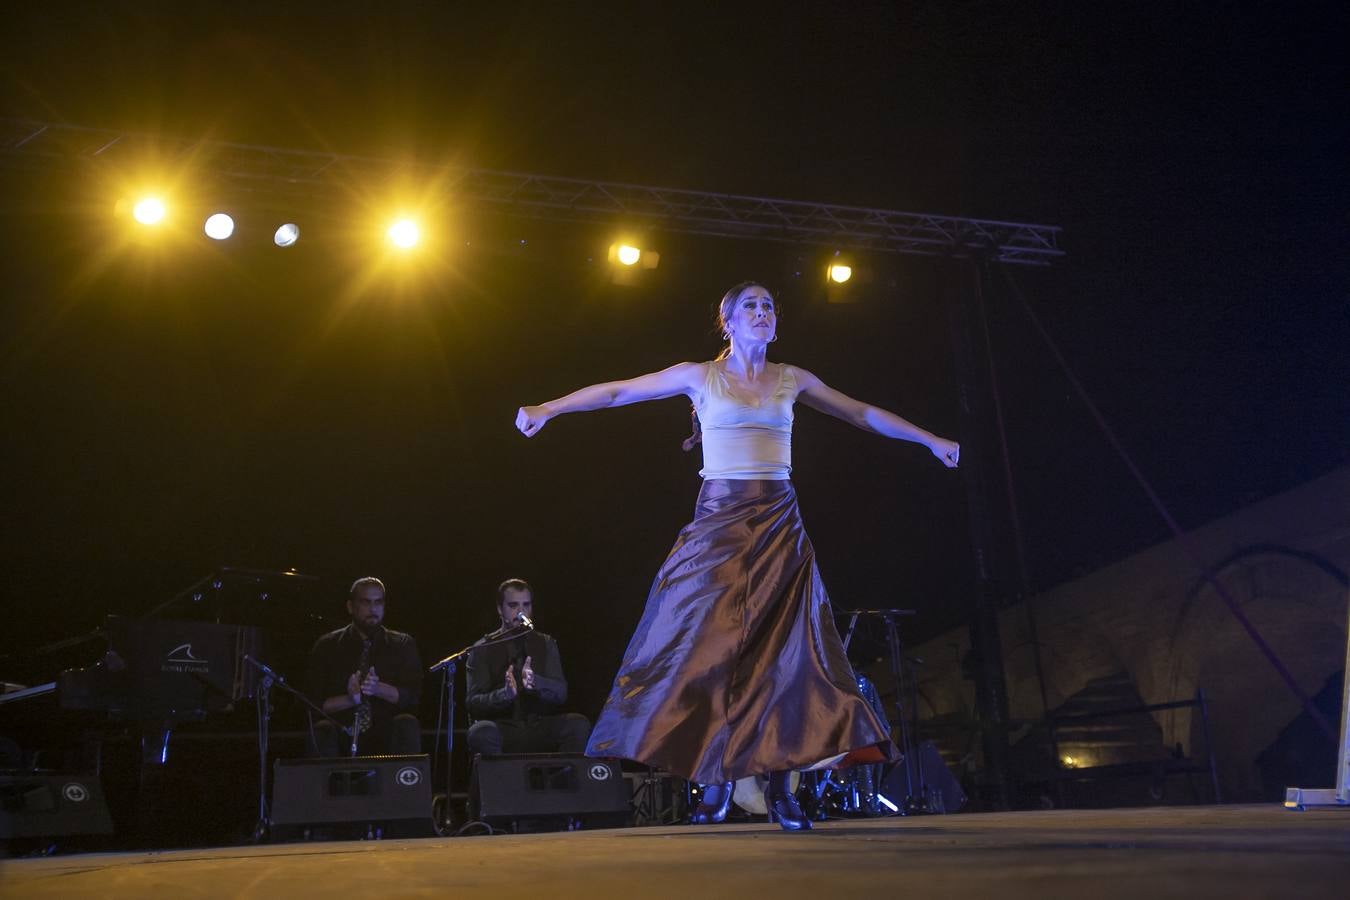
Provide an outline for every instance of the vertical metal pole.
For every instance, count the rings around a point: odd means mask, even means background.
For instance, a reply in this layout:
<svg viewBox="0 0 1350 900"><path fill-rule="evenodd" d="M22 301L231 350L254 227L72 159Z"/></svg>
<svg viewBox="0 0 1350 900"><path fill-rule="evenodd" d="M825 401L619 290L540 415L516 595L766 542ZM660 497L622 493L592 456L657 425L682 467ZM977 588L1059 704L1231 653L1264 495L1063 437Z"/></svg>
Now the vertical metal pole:
<svg viewBox="0 0 1350 900"><path fill-rule="evenodd" d="M914 754L909 737L904 707L901 648L896 623L891 615L884 616L890 660L895 687L896 724L900 731L902 760L905 770L907 794L904 805L907 814L916 798L912 758Z"/></svg>
<svg viewBox="0 0 1350 900"><path fill-rule="evenodd" d="M1340 804L1350 804L1350 620L1347 620L1347 645L1343 678L1343 689L1338 758L1338 770L1335 797Z"/></svg>
<svg viewBox="0 0 1350 900"><path fill-rule="evenodd" d="M1286 789L1285 808L1301 810L1311 807L1350 809L1350 616L1348 616L1345 664L1342 697L1341 720L1339 738L1336 783L1333 789L1315 789L1292 787Z"/></svg>
<svg viewBox="0 0 1350 900"><path fill-rule="evenodd" d="M1026 554L1003 408L1000 383L984 298L981 265L976 262L976 304L985 358L1002 465L1002 474L1006 496L1011 539L1015 552L1020 598L1026 618L1043 715L1046 723L1052 761L1052 770L1058 774L1061 763L1058 735L1050 709L1035 607L1037 600L1032 586ZM1063 779L1055 778L1053 783L1057 805L1064 806Z"/></svg>
<svg viewBox="0 0 1350 900"><path fill-rule="evenodd" d="M444 745L446 754L444 779L445 783L445 798L443 811L443 826L448 834L452 819L453 750L454 742L454 730L456 675L457 663L452 661L443 668L443 688L446 698L446 729Z"/></svg>
<svg viewBox="0 0 1350 900"><path fill-rule="evenodd" d="M986 773L995 791L994 803L999 810L1009 808L1007 749L1008 702L998 618L999 604L992 564L993 530L988 500L991 454L986 437L988 429L988 373L980 369L973 342L982 307L982 274L979 261L972 266L973 280L970 290L954 290L947 281L942 286L947 296L958 381L961 425L962 465L965 480L974 568L974 591L969 634L975 663L976 706L982 723L981 735Z"/></svg>
<svg viewBox="0 0 1350 900"><path fill-rule="evenodd" d="M1205 742L1214 800L1215 805L1221 803L1221 795L1209 725L1206 699L1203 689L1197 689L1196 701L1200 711L1202 720L1202 731Z"/></svg>
<svg viewBox="0 0 1350 900"><path fill-rule="evenodd" d="M259 773L258 817L252 837L253 841L257 843L265 839L270 829L270 820L267 799L267 759L270 741L270 719L271 713L270 694L273 684L272 675L263 675L257 695L256 710L258 735Z"/></svg>

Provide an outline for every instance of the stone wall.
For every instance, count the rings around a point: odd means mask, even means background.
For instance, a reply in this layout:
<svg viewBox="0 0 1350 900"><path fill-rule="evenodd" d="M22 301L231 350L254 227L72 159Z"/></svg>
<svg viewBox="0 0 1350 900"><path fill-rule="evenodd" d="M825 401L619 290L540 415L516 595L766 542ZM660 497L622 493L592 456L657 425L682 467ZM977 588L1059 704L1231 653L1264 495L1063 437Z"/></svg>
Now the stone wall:
<svg viewBox="0 0 1350 900"><path fill-rule="evenodd" d="M1189 698L1201 687L1207 694L1216 759L1226 800L1254 799L1263 793L1253 762L1303 707L1243 627L1175 541L1153 547L1034 598L1050 709L1056 709L1093 680L1127 672L1148 705ZM1187 537L1204 567L1210 567L1307 696L1314 694L1345 664L1348 593L1339 581L1350 568L1350 466L1192 531ZM972 682L961 677L959 660L970 648L965 628L951 631L912 649L925 663L920 676L920 718L969 719L974 704ZM1001 612L1001 633L1013 720L1034 720L1043 717L1025 606L1016 605ZM1155 714L1166 747L1179 744L1188 755L1204 754L1197 714L1188 709ZM1088 758L1079 764L1098 765L1116 760Z"/></svg>

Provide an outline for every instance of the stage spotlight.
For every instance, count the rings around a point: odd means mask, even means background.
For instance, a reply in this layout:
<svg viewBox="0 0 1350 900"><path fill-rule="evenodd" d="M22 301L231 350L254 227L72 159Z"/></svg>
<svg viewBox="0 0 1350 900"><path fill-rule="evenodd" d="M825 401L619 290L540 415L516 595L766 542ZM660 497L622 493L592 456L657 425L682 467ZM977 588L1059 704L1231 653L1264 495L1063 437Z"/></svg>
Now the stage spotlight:
<svg viewBox="0 0 1350 900"><path fill-rule="evenodd" d="M166 207L162 200L156 197L146 197L136 202L133 211L133 217L143 225L156 225L162 222L166 215Z"/></svg>
<svg viewBox="0 0 1350 900"><path fill-rule="evenodd" d="M226 213L215 213L205 220L204 231L207 236L215 240L224 240L229 238L234 230L234 220Z"/></svg>
<svg viewBox="0 0 1350 900"><path fill-rule="evenodd" d="M639 247L630 236L610 245L607 256L609 267L609 279L611 283L628 286L635 286L642 283L647 277L644 270L656 269L660 260L660 253Z"/></svg>
<svg viewBox="0 0 1350 900"><path fill-rule="evenodd" d="M387 231L387 237L392 244L400 249L407 250L415 246L420 241L420 231L417 224L410 219L400 219L392 224Z"/></svg>
<svg viewBox="0 0 1350 900"><path fill-rule="evenodd" d="M836 250L827 262L825 274L825 294L827 302L834 304L856 303L860 298L857 288L859 280L866 281L866 273L861 270L855 271L854 261Z"/></svg>
<svg viewBox="0 0 1350 900"><path fill-rule="evenodd" d="M274 235L274 243L279 247L288 247L296 243L300 235L300 230L297 224L291 223L285 223L278 228Z"/></svg>
<svg viewBox="0 0 1350 900"><path fill-rule="evenodd" d="M610 245L607 258L610 263L625 268L655 269L659 265L660 254L649 249L643 249L624 240Z"/></svg>
<svg viewBox="0 0 1350 900"><path fill-rule="evenodd" d="M837 284L842 284L850 280L853 274L852 267L848 265L840 263L832 263L828 268L827 273L830 280Z"/></svg>

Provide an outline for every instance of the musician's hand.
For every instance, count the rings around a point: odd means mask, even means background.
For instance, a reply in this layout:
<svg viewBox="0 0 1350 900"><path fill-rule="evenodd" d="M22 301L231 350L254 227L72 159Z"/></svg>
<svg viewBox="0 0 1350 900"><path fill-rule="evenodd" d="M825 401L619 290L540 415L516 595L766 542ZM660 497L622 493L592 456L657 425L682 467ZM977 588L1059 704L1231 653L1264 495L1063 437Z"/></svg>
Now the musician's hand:
<svg viewBox="0 0 1350 900"><path fill-rule="evenodd" d="M522 667L522 679L524 690L534 690L535 686L535 674L532 668L532 657L527 656Z"/></svg>
<svg viewBox="0 0 1350 900"><path fill-rule="evenodd" d="M547 406L524 406L519 409L515 422L516 427L527 437L532 437L542 428L551 417L551 413Z"/></svg>
<svg viewBox="0 0 1350 900"><path fill-rule="evenodd" d="M380 681L374 667L371 667L361 685L360 690L362 695L370 696L375 694L380 684Z"/></svg>
<svg viewBox="0 0 1350 900"><path fill-rule="evenodd" d="M354 703L358 703L362 692L362 685L359 672L353 672L349 678L347 684L347 695L352 698Z"/></svg>
<svg viewBox="0 0 1350 900"><path fill-rule="evenodd" d="M515 678L513 667L508 666L506 673L505 688L508 699L514 699L518 692L517 684Z"/></svg>

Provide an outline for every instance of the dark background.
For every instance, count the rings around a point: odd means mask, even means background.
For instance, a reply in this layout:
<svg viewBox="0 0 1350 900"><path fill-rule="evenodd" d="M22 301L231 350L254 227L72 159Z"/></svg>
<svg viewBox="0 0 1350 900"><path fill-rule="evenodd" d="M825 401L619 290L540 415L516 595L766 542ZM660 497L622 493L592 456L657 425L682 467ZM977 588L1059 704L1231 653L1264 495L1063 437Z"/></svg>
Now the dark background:
<svg viewBox="0 0 1350 900"><path fill-rule="evenodd" d="M1 50L5 114L154 133L1064 226L1065 261L1013 275L1180 523L1191 527L1346 463L1348 429L1347 14L1341 5L859 4L664 11L517 4L489 14L445 5L293 3L256 13L222 12L217 4L51 4L7 11ZM240 210L240 233L223 246L190 235L137 244L110 214L129 173L0 173L5 257L0 394L7 448L3 566L4 649L13 651L92 628L106 611L143 611L219 565L291 568L322 578L302 602L340 622L343 591L354 577L376 573L390 584L389 625L414 632L428 657L469 641L492 625L492 587L507 575L533 581L540 627L559 637L579 710L598 708L657 566L693 507L699 460L678 449L689 420L680 400L558 419L530 442L512 429L514 410L582 386L716 353L712 306L730 283L760 277L777 290L784 314L776 356L811 369L838 388L959 439L952 351L936 263L916 257L867 259L857 304L825 305L817 282L828 249L648 233L663 262L641 288L609 285L603 256L614 230L460 216L432 184L427 247L410 271L380 264L358 229L375 224L385 186L337 180L329 197L226 196L184 175L184 192ZM967 621L970 561L963 485L919 447L882 441L800 409L793 478L835 603L916 606L915 640ZM990 293L990 313L1034 583L1044 588L1167 537L1006 291ZM289 252L267 246L271 214L299 217L305 235Z"/></svg>

